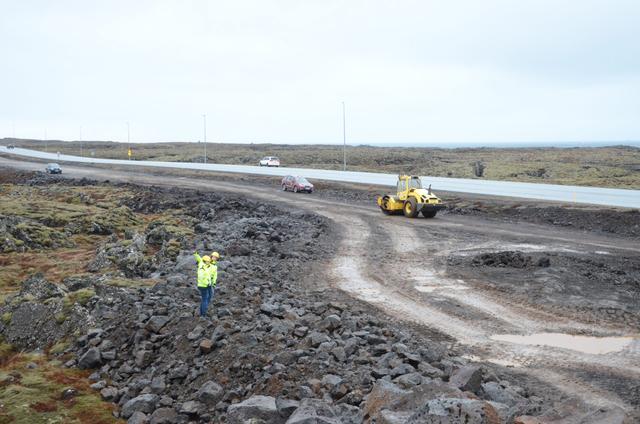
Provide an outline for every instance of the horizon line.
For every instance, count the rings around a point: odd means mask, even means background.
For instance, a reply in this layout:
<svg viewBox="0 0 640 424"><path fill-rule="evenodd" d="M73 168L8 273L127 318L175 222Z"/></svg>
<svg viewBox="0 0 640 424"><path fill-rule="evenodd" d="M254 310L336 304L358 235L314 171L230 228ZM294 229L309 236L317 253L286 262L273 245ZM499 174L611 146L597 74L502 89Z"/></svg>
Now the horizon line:
<svg viewBox="0 0 640 424"><path fill-rule="evenodd" d="M471 141L449 142L371 142L346 143L350 147L413 147L417 148L424 147L440 148L483 147L570 147L612 147L617 146L640 147L640 140L600 140L582 141L571 140L567 141L501 141L479 142ZM70 143L97 143L132 144L201 144L202 140L192 141L133 141L101 140L76 140L23 138L11 137L3 137L1 141L53 142ZM261 141L217 141L207 141L207 144L252 145L258 145L327 146L341 146L343 142L283 142Z"/></svg>

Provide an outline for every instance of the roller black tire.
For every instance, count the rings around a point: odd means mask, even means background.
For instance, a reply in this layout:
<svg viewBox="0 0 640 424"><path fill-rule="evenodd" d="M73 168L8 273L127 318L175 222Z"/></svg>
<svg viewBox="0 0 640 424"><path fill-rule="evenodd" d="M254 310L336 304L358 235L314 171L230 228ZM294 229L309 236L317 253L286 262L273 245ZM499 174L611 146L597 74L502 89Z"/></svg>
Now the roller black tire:
<svg viewBox="0 0 640 424"><path fill-rule="evenodd" d="M282 187L282 191L287 191L286 185L285 184L281 184L283 185L280 187Z"/></svg>
<svg viewBox="0 0 640 424"><path fill-rule="evenodd" d="M297 186L294 185L293 191L294 193L298 193L298 189Z"/></svg>
<svg viewBox="0 0 640 424"><path fill-rule="evenodd" d="M437 210L433 210L423 209L422 212L424 218L433 218L436 216L437 212Z"/></svg>
<svg viewBox="0 0 640 424"><path fill-rule="evenodd" d="M417 216L418 212L416 205L416 202L414 198L410 198L404 202L403 209L404 215L409 218L414 218Z"/></svg>

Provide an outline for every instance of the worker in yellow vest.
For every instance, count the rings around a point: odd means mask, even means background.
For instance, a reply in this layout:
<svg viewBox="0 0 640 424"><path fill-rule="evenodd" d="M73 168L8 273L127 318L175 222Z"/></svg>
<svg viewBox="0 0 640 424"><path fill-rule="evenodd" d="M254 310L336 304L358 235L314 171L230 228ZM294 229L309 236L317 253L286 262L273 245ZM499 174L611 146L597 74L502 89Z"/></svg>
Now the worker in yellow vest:
<svg viewBox="0 0 640 424"><path fill-rule="evenodd" d="M201 257L197 251L193 253L197 264L197 286L201 296L200 313L200 317L205 317L207 312L208 306L212 299L213 299L214 291L217 281L217 262L220 257L219 252L213 252L210 256L206 255Z"/></svg>

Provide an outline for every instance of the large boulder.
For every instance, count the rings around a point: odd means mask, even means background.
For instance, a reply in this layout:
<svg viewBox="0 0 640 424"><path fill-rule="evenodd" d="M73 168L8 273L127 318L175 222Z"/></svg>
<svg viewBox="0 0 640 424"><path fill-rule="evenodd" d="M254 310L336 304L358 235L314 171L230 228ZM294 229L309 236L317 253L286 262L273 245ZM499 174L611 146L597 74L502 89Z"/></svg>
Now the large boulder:
<svg viewBox="0 0 640 424"><path fill-rule="evenodd" d="M81 369L93 369L99 367L102 363L102 359L100 350L94 347L87 350L84 355L82 355L78 363L78 367Z"/></svg>
<svg viewBox="0 0 640 424"><path fill-rule="evenodd" d="M151 416L149 420L149 424L173 424L178 422L178 417L176 411L172 408L163 407L155 410Z"/></svg>
<svg viewBox="0 0 640 424"><path fill-rule="evenodd" d="M143 394L127 401L123 406L121 412L121 417L128 418L136 412L140 412L148 414L154 411L159 400L159 396L154 394Z"/></svg>
<svg viewBox="0 0 640 424"><path fill-rule="evenodd" d="M169 319L169 317L165 316L154 316L150 318L145 327L148 330L155 333L159 333L162 328L163 327L168 323Z"/></svg>
<svg viewBox="0 0 640 424"><path fill-rule="evenodd" d="M278 414L275 398L269 396L255 395L242 402L230 406L227 410L227 424L244 424L250 420L262 420L270 424L285 424L285 419Z"/></svg>
<svg viewBox="0 0 640 424"><path fill-rule="evenodd" d="M477 393L480 391L482 380L482 370L480 367L471 365L460 368L453 373L450 378L450 382L462 390Z"/></svg>
<svg viewBox="0 0 640 424"><path fill-rule="evenodd" d="M445 398L429 400L425 405L417 409L407 420L407 424L452 424L456 423L475 424L502 424L504 420L496 409L494 405L484 401L471 399Z"/></svg>
<svg viewBox="0 0 640 424"><path fill-rule="evenodd" d="M364 416L372 419L378 416L379 412L382 410L390 407L411 393L410 391L404 390L392 383L386 380L379 380L375 385L365 400L364 411Z"/></svg>
<svg viewBox="0 0 640 424"><path fill-rule="evenodd" d="M430 380L423 377L420 384L412 387L409 385L404 389L393 383L386 380L378 380L370 393L367 397L364 404L363 411L364 417L372 421L377 420L382 420L383 414L389 420L394 416L404 416L403 412L412 412L423 406L428 401L438 398L463 398L465 393L450 383L447 383L440 380ZM384 409L393 412L398 412L398 414L383 413Z"/></svg>
<svg viewBox="0 0 640 424"><path fill-rule="evenodd" d="M279 398L276 398L276 406L279 414L284 418L289 418L294 411L299 407L300 402L295 400Z"/></svg>
<svg viewBox="0 0 640 424"><path fill-rule="evenodd" d="M308 398L302 400L298 408L293 413L286 422L286 424L342 424L342 422L337 415L331 405L319 399Z"/></svg>
<svg viewBox="0 0 640 424"><path fill-rule="evenodd" d="M201 386L196 395L199 400L206 405L210 407L214 407L222 398L224 395L224 390L220 385L213 381L208 381Z"/></svg>
<svg viewBox="0 0 640 424"><path fill-rule="evenodd" d="M63 297L65 293L59 286L47 281L41 273L38 273L23 282L20 292L20 296L29 296L37 300L42 300L54 297Z"/></svg>
<svg viewBox="0 0 640 424"><path fill-rule="evenodd" d="M136 411L131 415L127 421L127 424L149 424L149 421L147 415L139 411Z"/></svg>
<svg viewBox="0 0 640 424"><path fill-rule="evenodd" d="M63 312L63 300L58 298L51 298L46 302L36 302L22 300L18 305L7 305L0 308L0 315L9 314L10 320L6 321L0 321L0 332L5 341L13 346L18 350L30 350L43 349L56 343L62 339L79 330L83 329L91 319L87 310L79 305L74 305L69 312Z"/></svg>
<svg viewBox="0 0 640 424"><path fill-rule="evenodd" d="M513 389L507 385L500 384L496 382L488 382L483 384L482 385L482 389L485 395L485 397L492 401L502 403L512 407L518 405L526 403L528 401Z"/></svg>

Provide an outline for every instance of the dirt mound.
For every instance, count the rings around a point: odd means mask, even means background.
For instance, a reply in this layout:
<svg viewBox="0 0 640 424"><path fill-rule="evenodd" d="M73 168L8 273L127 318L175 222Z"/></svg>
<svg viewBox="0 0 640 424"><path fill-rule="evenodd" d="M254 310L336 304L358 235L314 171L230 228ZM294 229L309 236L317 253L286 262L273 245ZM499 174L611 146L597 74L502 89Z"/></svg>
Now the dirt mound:
<svg viewBox="0 0 640 424"><path fill-rule="evenodd" d="M551 206L547 207L538 207L522 205L510 205L505 202L489 201L468 203L457 198L447 202L448 206L447 213L463 215L474 215L495 220L518 222L526 222L565 227L583 231L612 234L622 237L628 237L635 238L640 237L640 210L632 210L624 211L604 208L594 209Z"/></svg>
<svg viewBox="0 0 640 424"><path fill-rule="evenodd" d="M478 255L473 258L472 263L475 266L504 267L520 268L539 267L546 267L550 266L550 261L548 257L542 257L536 260L531 256L526 255L519 251L501 251L503 252L485 253Z"/></svg>
<svg viewBox="0 0 640 424"><path fill-rule="evenodd" d="M20 184L25 183L34 178L37 174L41 174L43 173L31 171L24 171L18 170L11 168L0 167L0 184L15 183Z"/></svg>
<svg viewBox="0 0 640 424"><path fill-rule="evenodd" d="M622 325L636 329L640 324L640 307L637 301L637 294L640 290L640 258L633 256L617 256L604 252L590 256L575 253L555 252L542 253L534 252L505 251L481 253L471 257L455 255L446 258L447 271L452 277L478 281L485 287L498 292L500 296L516 299L568 317L600 323L605 322L618 326Z"/></svg>

